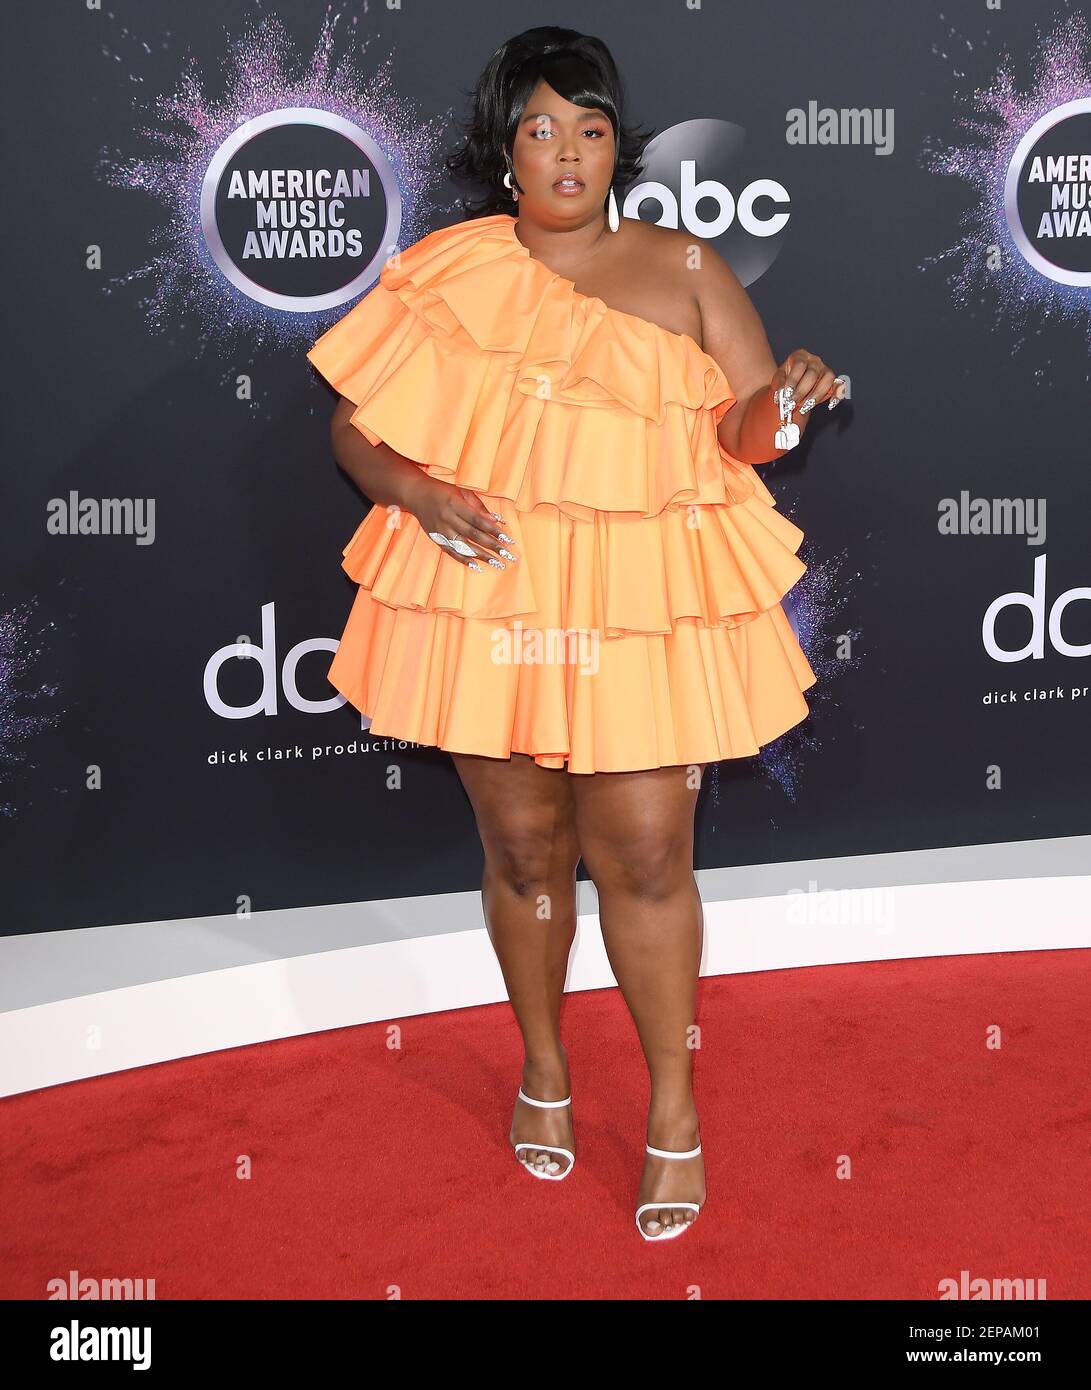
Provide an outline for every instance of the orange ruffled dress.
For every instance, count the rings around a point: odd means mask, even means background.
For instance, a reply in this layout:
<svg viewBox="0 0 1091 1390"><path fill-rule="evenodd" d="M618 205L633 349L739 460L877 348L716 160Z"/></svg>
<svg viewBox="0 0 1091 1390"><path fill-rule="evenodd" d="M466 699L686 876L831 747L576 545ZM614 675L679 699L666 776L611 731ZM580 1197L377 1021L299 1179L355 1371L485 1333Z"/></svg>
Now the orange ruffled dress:
<svg viewBox="0 0 1091 1390"><path fill-rule="evenodd" d="M516 219L501 213L437 229L386 263L376 286L312 346L306 357L355 406L352 422L373 445L382 441L435 477L472 490L503 519L517 561L473 572L430 539L415 517L376 504L344 547L342 568L359 586L328 676L335 689L370 719L371 732L454 751L506 758L515 751L571 773L635 770L748 756L808 716L803 693L816 679L780 603L807 568L797 555L804 533L780 513L754 468L730 457L718 442L716 426L736 399L720 366L692 340L585 295L530 254L515 234Z"/></svg>

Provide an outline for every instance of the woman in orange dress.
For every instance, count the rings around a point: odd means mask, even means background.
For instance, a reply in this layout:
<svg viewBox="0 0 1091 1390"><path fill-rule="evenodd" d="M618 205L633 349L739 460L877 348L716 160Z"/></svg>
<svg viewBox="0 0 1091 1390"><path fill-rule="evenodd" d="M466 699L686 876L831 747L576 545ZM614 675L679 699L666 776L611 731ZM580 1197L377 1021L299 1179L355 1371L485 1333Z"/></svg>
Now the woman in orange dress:
<svg viewBox="0 0 1091 1390"><path fill-rule="evenodd" d="M314 344L307 357L341 395L331 425L335 459L375 504L344 549L343 568L359 586L328 678L370 721L371 732L449 750L472 805L484 851L483 912L524 1043L525 1059L509 1139L533 1176L563 1180L575 1161L572 1095L559 1018L575 919L576 867L581 856L597 889L605 948L646 1057L652 1087L635 1223L646 1240L685 1232L707 1197L692 1079L692 1041L703 922L692 866L694 808L707 762L751 755L808 715L803 693L816 679L780 604L806 567L797 556L803 533L779 513L753 465L777 458L778 389L793 387L804 429L815 402L840 400L840 381L815 354L798 349L778 367L750 299L724 260L685 232L618 217L616 195L638 171L639 140L622 122L620 78L604 44L568 29L532 29L501 46L478 81L467 139L448 166L486 189L464 221L434 231L386 262L377 285Z"/></svg>

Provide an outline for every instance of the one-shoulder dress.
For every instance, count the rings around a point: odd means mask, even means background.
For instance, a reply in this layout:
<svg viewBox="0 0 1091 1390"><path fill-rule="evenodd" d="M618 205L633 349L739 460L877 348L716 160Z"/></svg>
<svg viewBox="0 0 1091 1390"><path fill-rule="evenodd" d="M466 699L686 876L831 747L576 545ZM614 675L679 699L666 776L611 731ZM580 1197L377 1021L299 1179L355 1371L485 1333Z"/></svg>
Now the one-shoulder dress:
<svg viewBox="0 0 1091 1390"><path fill-rule="evenodd" d="M463 753L502 758L522 752L544 767L585 774L717 761L753 755L810 713L802 693L817 681L780 602L807 569L797 555L804 533L781 513L753 467L731 458L717 438L717 425L736 400L722 368L690 338L589 297L528 253L510 215L500 213L437 229L387 261L374 288L311 346L306 358L356 408L350 421L372 444L385 443L434 477L473 491L502 519L517 561L472 571L430 538L414 516L374 504L342 551L342 568L358 586L329 674L330 683L369 720L371 733Z"/></svg>

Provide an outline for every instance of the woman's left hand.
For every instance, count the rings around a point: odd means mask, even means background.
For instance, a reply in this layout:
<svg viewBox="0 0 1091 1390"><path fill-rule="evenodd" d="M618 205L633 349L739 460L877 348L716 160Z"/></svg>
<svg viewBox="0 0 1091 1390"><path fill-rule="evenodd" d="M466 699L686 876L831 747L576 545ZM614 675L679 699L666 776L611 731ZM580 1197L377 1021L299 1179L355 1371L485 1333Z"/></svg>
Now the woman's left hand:
<svg viewBox="0 0 1091 1390"><path fill-rule="evenodd" d="M835 404L845 397L845 384L820 357L804 349L799 349L792 352L777 369L771 381L771 388L774 392L783 387L793 387L797 414L807 416L817 403L833 399Z"/></svg>

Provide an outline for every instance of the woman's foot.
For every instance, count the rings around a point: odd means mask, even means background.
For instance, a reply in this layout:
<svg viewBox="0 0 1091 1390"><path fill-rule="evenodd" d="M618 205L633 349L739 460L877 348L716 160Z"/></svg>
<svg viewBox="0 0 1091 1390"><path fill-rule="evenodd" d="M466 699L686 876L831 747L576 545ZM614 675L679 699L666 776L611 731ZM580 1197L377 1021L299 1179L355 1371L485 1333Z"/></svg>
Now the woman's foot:
<svg viewBox="0 0 1091 1390"><path fill-rule="evenodd" d="M691 1157L662 1157L646 1152L642 1178L637 1200L637 1223L644 1235L662 1240L672 1233L676 1239L698 1216L693 1206L701 1207L707 1199L703 1156L699 1153ZM691 1105L677 1112L649 1115L648 1146L676 1154L687 1154L701 1145L696 1110Z"/></svg>
<svg viewBox="0 0 1091 1390"><path fill-rule="evenodd" d="M548 1106L536 1105L517 1097L509 1137L511 1144L521 1146L516 1152L517 1160L541 1176L556 1179L566 1176L574 1161L575 1147L571 1103L560 1105L554 1103L570 1097L570 1085L566 1061L545 1064L528 1062L524 1063L521 1088L524 1095L538 1101L554 1102ZM566 1150L567 1154L553 1151Z"/></svg>

